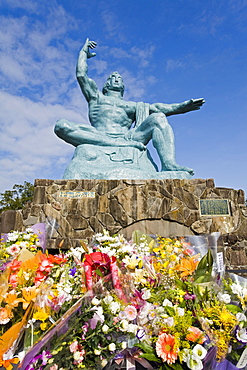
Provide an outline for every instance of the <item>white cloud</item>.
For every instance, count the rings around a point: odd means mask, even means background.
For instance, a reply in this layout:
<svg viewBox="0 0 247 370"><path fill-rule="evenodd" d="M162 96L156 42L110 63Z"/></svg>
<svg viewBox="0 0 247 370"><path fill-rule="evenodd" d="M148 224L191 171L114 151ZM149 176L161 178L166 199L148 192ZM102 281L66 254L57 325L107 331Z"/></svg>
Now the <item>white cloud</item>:
<svg viewBox="0 0 247 370"><path fill-rule="evenodd" d="M54 105L40 102L34 102L27 98L15 96L5 92L0 92L0 120L1 150L4 154L0 160L2 181L0 193L7 188L11 188L14 183L18 183L35 178L43 178L49 175L55 178L56 169L54 165L56 163L60 169L61 176L65 168L64 164L68 162L68 159L73 151L73 147L65 143L54 135L53 130L56 120L62 118L77 122L88 123L87 118L85 113L84 117L73 109L70 109L58 104Z"/></svg>

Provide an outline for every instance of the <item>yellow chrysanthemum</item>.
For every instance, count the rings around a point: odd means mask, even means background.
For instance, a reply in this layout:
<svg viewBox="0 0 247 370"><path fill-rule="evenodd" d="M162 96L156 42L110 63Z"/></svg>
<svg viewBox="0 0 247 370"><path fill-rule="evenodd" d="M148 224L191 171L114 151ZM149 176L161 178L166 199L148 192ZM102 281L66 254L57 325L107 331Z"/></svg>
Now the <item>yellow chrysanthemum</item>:
<svg viewBox="0 0 247 370"><path fill-rule="evenodd" d="M40 309L34 313L33 318L36 320L44 322L49 316L49 315L44 309Z"/></svg>

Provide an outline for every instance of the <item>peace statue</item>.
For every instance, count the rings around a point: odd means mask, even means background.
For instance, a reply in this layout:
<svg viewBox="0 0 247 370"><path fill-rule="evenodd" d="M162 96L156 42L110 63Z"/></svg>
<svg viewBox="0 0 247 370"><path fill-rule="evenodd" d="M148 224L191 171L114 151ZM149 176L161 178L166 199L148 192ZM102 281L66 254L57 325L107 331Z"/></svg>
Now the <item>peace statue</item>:
<svg viewBox="0 0 247 370"><path fill-rule="evenodd" d="M88 77L87 59L97 55L89 50L97 46L96 42L87 39L79 54L76 71L77 79L83 94L88 102L90 125L74 123L64 119L58 120L54 129L57 136L76 147L74 155L65 172L63 178L68 179L165 179L170 178L189 179L194 173L192 169L178 165L175 158L174 133L167 120L167 116L198 110L205 103L204 99L193 99L177 104L169 104L159 103L151 104L123 100L124 84L121 75L117 72L113 72L108 78L101 93L94 80ZM151 139L161 161L161 171L159 172L146 146Z"/></svg>

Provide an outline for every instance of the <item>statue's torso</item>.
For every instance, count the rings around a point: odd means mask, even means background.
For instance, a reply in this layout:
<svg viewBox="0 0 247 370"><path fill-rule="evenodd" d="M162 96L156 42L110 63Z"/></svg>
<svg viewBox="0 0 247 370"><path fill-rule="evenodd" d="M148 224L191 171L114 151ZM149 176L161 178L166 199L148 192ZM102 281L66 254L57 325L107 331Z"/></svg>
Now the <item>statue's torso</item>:
<svg viewBox="0 0 247 370"><path fill-rule="evenodd" d="M122 100L122 99L104 95L99 92L96 98L92 99L89 104L89 118L90 122L97 130L106 132L107 133L117 133L122 134L126 133L131 126L135 118L135 113L136 105L135 103Z"/></svg>

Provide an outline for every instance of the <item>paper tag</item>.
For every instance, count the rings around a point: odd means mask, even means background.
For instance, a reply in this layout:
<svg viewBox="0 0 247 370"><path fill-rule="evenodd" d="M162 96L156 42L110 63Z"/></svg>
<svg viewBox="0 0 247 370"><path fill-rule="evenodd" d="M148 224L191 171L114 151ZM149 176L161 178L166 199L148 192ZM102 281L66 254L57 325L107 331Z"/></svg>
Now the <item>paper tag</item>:
<svg viewBox="0 0 247 370"><path fill-rule="evenodd" d="M218 272L223 272L224 270L224 265L223 252L218 252L217 255L217 266Z"/></svg>
<svg viewBox="0 0 247 370"><path fill-rule="evenodd" d="M240 369L245 367L247 364L247 349L246 347L242 354L237 364L236 363L236 367Z"/></svg>

